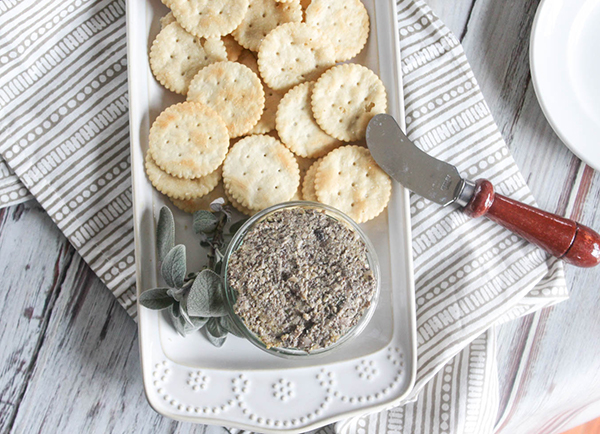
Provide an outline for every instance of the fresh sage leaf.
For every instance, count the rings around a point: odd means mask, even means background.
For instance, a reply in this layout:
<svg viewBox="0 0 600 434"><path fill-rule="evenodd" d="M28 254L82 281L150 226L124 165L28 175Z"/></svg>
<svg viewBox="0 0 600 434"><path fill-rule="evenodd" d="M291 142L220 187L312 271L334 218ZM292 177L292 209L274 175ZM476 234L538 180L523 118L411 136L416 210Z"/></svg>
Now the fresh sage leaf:
<svg viewBox="0 0 600 434"><path fill-rule="evenodd" d="M227 336L228 332L222 325L221 319L216 317L210 319L207 324L207 330L213 337L220 338Z"/></svg>
<svg viewBox="0 0 600 434"><path fill-rule="evenodd" d="M176 302L171 305L170 312L171 316L175 318L180 318L181 315L180 310L180 303L178 302Z"/></svg>
<svg viewBox="0 0 600 434"><path fill-rule="evenodd" d="M186 318L182 315L178 320L182 322L181 332L179 329L178 331L183 337L190 334L196 332L206 325L209 319L202 318L198 318L190 317Z"/></svg>
<svg viewBox="0 0 600 434"><path fill-rule="evenodd" d="M168 294L169 288L155 288L144 291L140 296L139 301L141 305L150 309L157 310L161 310L167 308L172 305L176 301Z"/></svg>
<svg viewBox="0 0 600 434"><path fill-rule="evenodd" d="M174 217L169 207L163 206L160 211L157 226L157 246L159 263L163 261L168 252L174 247L175 232Z"/></svg>
<svg viewBox="0 0 600 434"><path fill-rule="evenodd" d="M171 305L170 315L172 323L177 332L183 337L188 335L199 330L207 323L208 319L202 318L198 318L190 317L186 314L185 309L181 307L182 305L178 303ZM175 305L177 305L176 309Z"/></svg>
<svg viewBox="0 0 600 434"><path fill-rule="evenodd" d="M169 296L173 298L176 302L181 302L184 297L185 293L184 289L173 288L169 288L167 292Z"/></svg>
<svg viewBox="0 0 600 434"><path fill-rule="evenodd" d="M210 318L205 328L207 337L212 344L216 347L221 347L226 340L227 335L227 331L222 327L220 323L219 318Z"/></svg>
<svg viewBox="0 0 600 434"><path fill-rule="evenodd" d="M201 210L194 213L193 222L193 228L195 233L210 233L214 232L217 227L219 220L212 212L203 210Z"/></svg>
<svg viewBox="0 0 600 434"><path fill-rule="evenodd" d="M245 336L240 332L239 332L236 326L233 322L229 316L218 317L221 327L225 329L228 332L238 337L244 338L243 337Z"/></svg>
<svg viewBox="0 0 600 434"><path fill-rule="evenodd" d="M232 224L229 229L229 233L231 234L235 234L243 225L248 219L249 218L244 218Z"/></svg>
<svg viewBox="0 0 600 434"><path fill-rule="evenodd" d="M186 274L186 253L185 246L181 245L174 246L165 257L161 267L161 274L168 286L175 288L179 288L183 286Z"/></svg>
<svg viewBox="0 0 600 434"><path fill-rule="evenodd" d="M189 326L194 328L195 331L203 327L207 323L210 318L191 316L188 313L187 303L185 297L180 303L180 314L187 322Z"/></svg>
<svg viewBox="0 0 600 434"><path fill-rule="evenodd" d="M181 315L177 316L174 316L172 311L171 316L171 320L174 327L178 333L180 335L184 337L186 336L186 327L187 323L184 318L181 317Z"/></svg>
<svg viewBox="0 0 600 434"><path fill-rule="evenodd" d="M222 292L222 281L220 276L212 270L205 269L196 277L187 297L187 312L190 316L203 317L218 317L226 315L227 312Z"/></svg>

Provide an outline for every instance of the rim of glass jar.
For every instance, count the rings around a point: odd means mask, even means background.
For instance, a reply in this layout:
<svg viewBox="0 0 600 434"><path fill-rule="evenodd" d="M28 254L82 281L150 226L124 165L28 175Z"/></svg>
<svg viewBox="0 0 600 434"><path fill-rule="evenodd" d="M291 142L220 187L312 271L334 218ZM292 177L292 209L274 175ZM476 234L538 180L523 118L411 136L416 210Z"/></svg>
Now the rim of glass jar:
<svg viewBox="0 0 600 434"><path fill-rule="evenodd" d="M270 354L286 358L315 357L329 353L360 334L366 327L374 313L379 299L380 287L380 273L379 264L375 249L370 240L361 228L348 216L338 209L321 203L309 201L292 201L274 205L259 212L247 220L236 233L229 244L224 257L221 273L224 282L223 291L229 318L240 335L262 350ZM335 342L324 348L320 348L310 352L294 348L278 347L267 347L252 331L247 328L243 321L234 311L234 307L236 300L236 291L228 285L227 274L230 256L241 244L245 235L251 228L270 214L279 210L299 207L323 210L331 217L345 224L358 234L367 247L367 260L376 280L376 288L370 304L357 324L351 328Z"/></svg>

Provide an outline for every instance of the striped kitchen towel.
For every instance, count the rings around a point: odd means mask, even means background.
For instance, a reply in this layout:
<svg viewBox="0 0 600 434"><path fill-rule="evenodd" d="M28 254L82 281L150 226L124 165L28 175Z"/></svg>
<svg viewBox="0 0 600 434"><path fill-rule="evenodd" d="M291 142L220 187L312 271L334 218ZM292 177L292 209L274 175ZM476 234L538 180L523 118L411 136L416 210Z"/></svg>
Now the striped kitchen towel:
<svg viewBox="0 0 600 434"><path fill-rule="evenodd" d="M2 44L0 55L0 108L2 115L0 130L0 151L8 166L44 208L81 255L114 294L131 315L135 316L135 288L128 118L125 0L20 1L6 0L0 2L0 32ZM4 176L7 199L24 197L24 188L11 176Z"/></svg>
<svg viewBox="0 0 600 434"><path fill-rule="evenodd" d="M5 161L0 163L0 206L35 197L127 311L135 318L134 258L128 133L125 14L125 0L42 0L35 2L0 0L0 152ZM561 263L547 258L543 253L485 219L471 220L452 207L442 208L414 195L411 202L418 327L418 380L410 403L370 417L348 420L334 427L341 432L463 432L490 433L497 410L497 377L495 373L493 325L560 301L568 297ZM468 178L489 178L501 193L528 202L534 201L495 125L457 39L448 30L422 1L402 0L397 3L408 134L424 151L455 164ZM320 431L332 432L332 425Z"/></svg>
<svg viewBox="0 0 600 434"><path fill-rule="evenodd" d="M33 197L15 174L0 156L0 208L19 204L27 201L33 199Z"/></svg>

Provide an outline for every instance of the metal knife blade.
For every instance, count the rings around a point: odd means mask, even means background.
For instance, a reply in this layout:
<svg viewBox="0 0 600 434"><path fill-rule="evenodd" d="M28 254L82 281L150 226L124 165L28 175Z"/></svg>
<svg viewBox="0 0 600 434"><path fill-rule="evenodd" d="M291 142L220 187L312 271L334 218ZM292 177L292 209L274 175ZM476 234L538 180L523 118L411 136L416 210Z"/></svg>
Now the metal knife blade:
<svg viewBox="0 0 600 434"><path fill-rule="evenodd" d="M445 206L456 201L464 207L472 196L474 184L461 178L456 167L448 163L439 160L427 154L418 148L405 134L392 116L385 114L377 114L369 123L366 133L366 139L369 150L377 163L387 174L410 190L434 202Z"/></svg>

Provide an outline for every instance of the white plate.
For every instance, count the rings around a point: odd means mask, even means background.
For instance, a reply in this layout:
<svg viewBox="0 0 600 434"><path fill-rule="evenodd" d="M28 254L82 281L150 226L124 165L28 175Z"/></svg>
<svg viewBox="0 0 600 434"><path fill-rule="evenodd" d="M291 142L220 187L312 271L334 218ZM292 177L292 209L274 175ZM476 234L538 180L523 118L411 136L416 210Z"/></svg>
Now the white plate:
<svg viewBox="0 0 600 434"><path fill-rule="evenodd" d="M164 314L139 307L139 331L144 384L148 401L157 412L177 420L238 427L263 432L279 431L303 432L347 417L381 410L399 401L409 393L414 383L416 367L416 330L408 195L406 190L395 184L392 199L387 211L363 227L377 249L382 274L382 292L376 311L365 332L330 355L308 360L288 360L268 355L244 340L230 336L222 348L214 348L201 333L182 338L177 334ZM127 9L131 150L138 292L157 286L155 235L155 218L161 206L169 201L154 190L144 174L144 155L148 145L148 133L150 124L165 107L183 99L164 90L152 77L147 58L149 47L160 26L158 19L168 11L158 0L129 0ZM365 0L371 19L372 28L368 46L358 60L379 74L388 90L390 113L400 120L404 120L397 37L395 1ZM186 244L188 252L188 270L198 270L206 257L191 229L191 216L175 210L178 243Z"/></svg>
<svg viewBox="0 0 600 434"><path fill-rule="evenodd" d="M551 126L564 143L581 159L596 170L600 170L600 146L598 140L600 136L600 57L599 53L600 41L600 0L543 0L539 7L534 22L531 39L530 59L533 84L542 109Z"/></svg>

